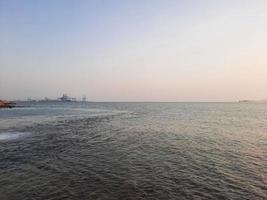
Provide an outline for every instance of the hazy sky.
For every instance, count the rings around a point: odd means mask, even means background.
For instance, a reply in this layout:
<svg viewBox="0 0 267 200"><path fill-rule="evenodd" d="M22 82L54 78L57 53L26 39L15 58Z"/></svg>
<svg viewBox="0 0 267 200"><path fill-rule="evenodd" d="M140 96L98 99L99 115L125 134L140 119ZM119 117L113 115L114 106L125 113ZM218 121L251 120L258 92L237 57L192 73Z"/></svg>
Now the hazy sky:
<svg viewBox="0 0 267 200"><path fill-rule="evenodd" d="M92 1L64 0L0 0L0 99L23 99L28 97L37 98L49 97L56 98L64 93L79 98L86 94L88 100L99 101L229 101L243 99L267 99L267 0L165 0L98 0Z"/></svg>

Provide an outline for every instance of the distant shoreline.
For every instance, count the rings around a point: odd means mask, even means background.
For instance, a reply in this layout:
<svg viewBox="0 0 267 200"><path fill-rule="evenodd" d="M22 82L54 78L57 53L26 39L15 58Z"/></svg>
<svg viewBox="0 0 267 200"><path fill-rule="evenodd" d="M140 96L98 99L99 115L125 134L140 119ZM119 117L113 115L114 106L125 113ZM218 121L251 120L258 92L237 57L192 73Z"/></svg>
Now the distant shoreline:
<svg viewBox="0 0 267 200"><path fill-rule="evenodd" d="M261 101L255 100L247 100L229 101L77 101L79 100L73 101L69 101L51 100L15 100L9 102L15 102L20 103L18 102L44 103L241 103L239 104L246 103L258 103L263 104L267 103L267 100L259 100Z"/></svg>

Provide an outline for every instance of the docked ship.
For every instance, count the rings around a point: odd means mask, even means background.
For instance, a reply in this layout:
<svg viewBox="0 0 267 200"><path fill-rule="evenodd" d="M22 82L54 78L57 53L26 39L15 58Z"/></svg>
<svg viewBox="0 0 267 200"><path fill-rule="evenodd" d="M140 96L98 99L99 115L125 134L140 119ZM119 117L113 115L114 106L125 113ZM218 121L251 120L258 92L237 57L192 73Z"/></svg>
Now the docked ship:
<svg viewBox="0 0 267 200"><path fill-rule="evenodd" d="M59 101L67 102L76 101L76 99L68 96L67 94L63 94L62 97L58 98Z"/></svg>

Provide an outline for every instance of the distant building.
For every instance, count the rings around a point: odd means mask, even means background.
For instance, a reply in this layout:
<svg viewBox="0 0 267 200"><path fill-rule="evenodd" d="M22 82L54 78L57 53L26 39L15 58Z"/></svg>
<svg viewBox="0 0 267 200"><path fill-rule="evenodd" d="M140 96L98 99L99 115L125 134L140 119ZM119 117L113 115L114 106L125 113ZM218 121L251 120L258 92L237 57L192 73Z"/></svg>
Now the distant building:
<svg viewBox="0 0 267 200"><path fill-rule="evenodd" d="M85 94L82 98L82 101L85 102L86 102L86 98Z"/></svg>

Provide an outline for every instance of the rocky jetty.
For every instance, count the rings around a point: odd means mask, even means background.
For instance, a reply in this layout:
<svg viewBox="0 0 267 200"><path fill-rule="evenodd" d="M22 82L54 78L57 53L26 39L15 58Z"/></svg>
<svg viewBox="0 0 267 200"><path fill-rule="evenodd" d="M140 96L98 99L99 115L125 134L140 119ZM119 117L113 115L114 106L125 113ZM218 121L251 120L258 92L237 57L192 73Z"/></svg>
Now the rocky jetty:
<svg viewBox="0 0 267 200"><path fill-rule="evenodd" d="M0 100L0 108L11 108L15 106L15 103L13 102L2 100Z"/></svg>

